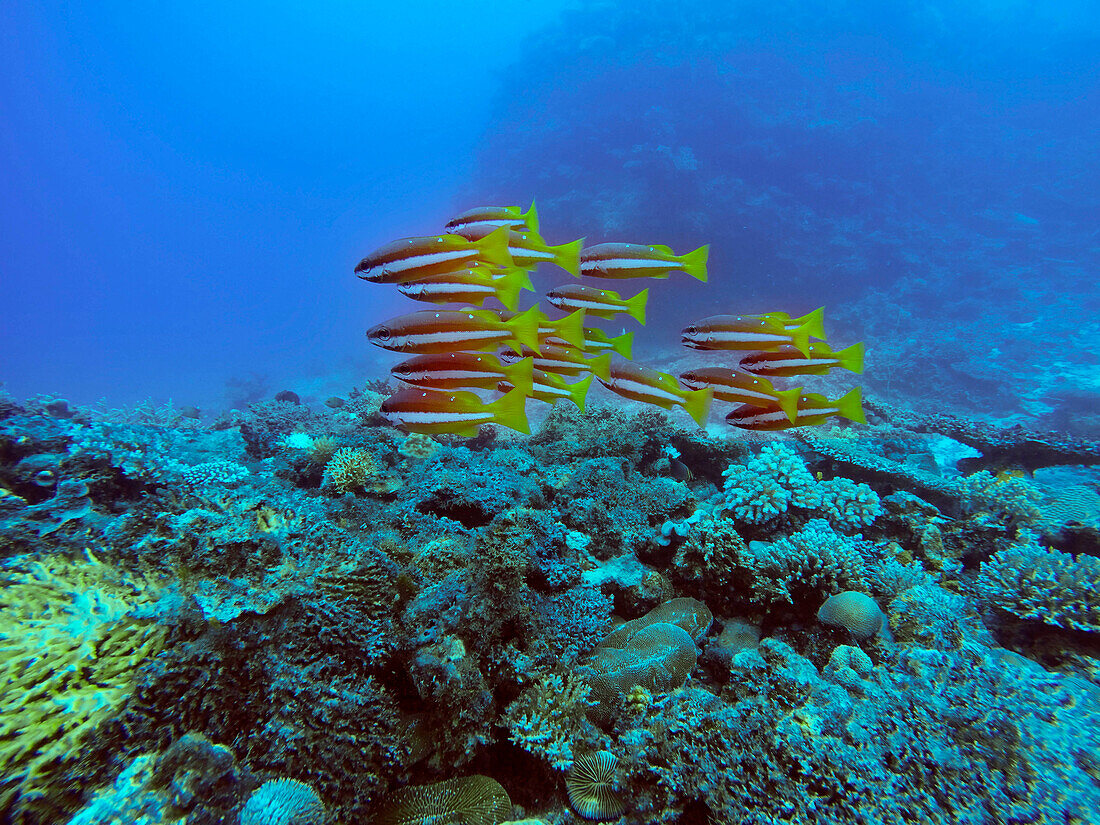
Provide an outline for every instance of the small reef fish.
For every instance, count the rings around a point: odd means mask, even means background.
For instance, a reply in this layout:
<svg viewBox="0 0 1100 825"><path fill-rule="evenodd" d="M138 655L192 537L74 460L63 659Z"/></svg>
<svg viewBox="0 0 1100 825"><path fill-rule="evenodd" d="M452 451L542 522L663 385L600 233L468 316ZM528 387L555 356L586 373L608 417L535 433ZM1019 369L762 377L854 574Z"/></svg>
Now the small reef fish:
<svg viewBox="0 0 1100 825"><path fill-rule="evenodd" d="M718 400L761 407L767 407L777 405L785 412L791 422L794 422L799 398L802 392L801 387L785 390L778 390L766 379L744 371L721 367L704 367L681 373L680 379L690 389L699 389L709 386L714 390L714 397Z"/></svg>
<svg viewBox="0 0 1100 825"><path fill-rule="evenodd" d="M863 373L865 345L861 342L835 352L824 342L810 344L807 350L803 352L792 346L777 347L774 351L753 353L740 359L740 368L756 375L775 377L785 377L801 375L824 375L834 368L842 368L857 373Z"/></svg>
<svg viewBox="0 0 1100 825"><path fill-rule="evenodd" d="M702 428L705 423L713 395L713 389L685 390L673 375L629 362L616 361L612 363L608 378L597 376L605 387L622 397L655 405L668 409L678 406L683 407Z"/></svg>
<svg viewBox="0 0 1100 825"><path fill-rule="evenodd" d="M381 405L381 412L387 419L411 432L426 434L456 434L468 437L476 436L481 425L493 423L502 425L526 434L530 434L525 408L526 395L522 387L518 387L494 402L487 403L471 392L448 392L416 388L404 388L387 398Z"/></svg>
<svg viewBox="0 0 1100 825"><path fill-rule="evenodd" d="M677 256L668 246L625 243L603 243L584 248L580 256L580 272L582 276L605 278L667 278L673 272L683 272L706 283L709 245L705 245L691 252Z"/></svg>
<svg viewBox="0 0 1100 825"><path fill-rule="evenodd" d="M463 212L446 223L445 232L465 236L467 231L491 230L501 226L516 230L527 230L537 233L539 229L539 222L534 201L525 214L519 206L495 207L496 206L478 207Z"/></svg>
<svg viewBox="0 0 1100 825"><path fill-rule="evenodd" d="M537 400L552 404L564 399L568 399L578 408L580 412L584 412L586 395L595 376L590 374L577 383L570 384L558 375L535 370L532 377L532 388L526 395ZM508 380L502 380L497 387L500 391L506 392L512 389L514 385Z"/></svg>
<svg viewBox="0 0 1100 825"><path fill-rule="evenodd" d="M538 329L540 343L553 339L553 343L562 343L566 346L575 348L584 349L585 339L583 324L585 315L583 311L578 310L561 319L552 320L544 313L540 311L539 331Z"/></svg>
<svg viewBox="0 0 1100 825"><path fill-rule="evenodd" d="M394 351L414 353L430 353L492 350L502 346L512 347L518 353L522 347L538 349L539 311L534 307L505 321L500 314L491 310L426 310L403 315L373 327L367 331L368 340L374 345Z"/></svg>
<svg viewBox="0 0 1100 825"><path fill-rule="evenodd" d="M531 270L541 263L552 263L564 269L574 277L578 276L579 258L584 238L561 245L549 245L536 231L516 230L507 230L507 249L515 265ZM488 236L483 229L470 229L465 235L472 240Z"/></svg>
<svg viewBox="0 0 1100 825"><path fill-rule="evenodd" d="M589 353L601 352L609 350L615 352L628 360L632 360L632 346L634 338L634 332L624 332L618 336L610 337L601 329L584 327L584 350Z"/></svg>
<svg viewBox="0 0 1100 825"><path fill-rule="evenodd" d="M511 364L504 364L497 356L490 353L462 352L446 352L415 356L392 367L391 374L405 383L424 388L447 390L466 388L495 389L501 381L507 380L511 385L528 389L532 383L533 363L532 358L524 358Z"/></svg>
<svg viewBox="0 0 1100 825"><path fill-rule="evenodd" d="M517 355L504 350L500 355L501 359L506 362L513 363L523 357L533 357L534 369L563 376L572 377L591 372L599 378L608 378L611 361L610 352L587 360L585 351L575 348L544 344L537 350L525 350Z"/></svg>
<svg viewBox="0 0 1100 825"><path fill-rule="evenodd" d="M799 396L797 408L793 422L777 402L767 407L744 405L733 410L726 417L727 423L739 428L758 431L781 430L799 426L813 426L822 424L835 416L866 424L866 420L861 404L861 389L856 387L840 398L831 400L820 394L812 393Z"/></svg>
<svg viewBox="0 0 1100 825"><path fill-rule="evenodd" d="M519 267L506 270L498 276L490 266L475 264L467 268L433 275L397 285L399 291L408 297L419 301L439 304L462 303L481 306L486 298L494 297L510 310L514 311L518 305L519 293L522 289L534 290L526 270Z"/></svg>
<svg viewBox="0 0 1100 825"><path fill-rule="evenodd" d="M569 312L582 309L586 314L601 318L609 319L626 312L643 326L646 321L646 307L649 289L645 289L631 298L625 300L616 292L578 284L567 284L548 291L545 296L550 304L561 310Z"/></svg>
<svg viewBox="0 0 1100 825"><path fill-rule="evenodd" d="M355 269L355 274L362 279L376 283L400 283L414 280L438 273L461 268L477 262L505 267L513 265L509 251L507 229L501 228L473 241L455 234L405 238L386 244L361 260Z"/></svg>
<svg viewBox="0 0 1100 825"><path fill-rule="evenodd" d="M825 339L824 326L824 307L821 307L805 315L794 318L783 312L773 312L752 316L744 316L751 318L760 318L784 329L789 331L801 327L805 327L810 338Z"/></svg>
<svg viewBox="0 0 1100 825"><path fill-rule="evenodd" d="M806 324L792 330L786 330L782 326L759 317L735 315L716 315L700 319L682 330L681 335L682 343L690 348L702 350L773 350L786 345L791 345L804 354L808 352L809 340L809 330Z"/></svg>

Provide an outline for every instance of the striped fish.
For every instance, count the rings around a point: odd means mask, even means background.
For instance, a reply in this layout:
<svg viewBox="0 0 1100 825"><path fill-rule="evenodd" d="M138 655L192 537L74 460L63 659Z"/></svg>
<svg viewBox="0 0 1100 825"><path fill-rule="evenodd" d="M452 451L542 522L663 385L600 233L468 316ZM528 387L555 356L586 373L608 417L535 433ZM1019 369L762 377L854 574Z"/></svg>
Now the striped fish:
<svg viewBox="0 0 1100 825"><path fill-rule="evenodd" d="M519 268L511 268L498 275L494 272L494 268L483 264L474 264L466 268L432 275L410 282L397 284L398 290L408 297L419 301L439 304L462 303L481 306L487 298L495 298L510 310L514 311L518 305L520 289L534 290L526 270Z"/></svg>
<svg viewBox="0 0 1100 825"><path fill-rule="evenodd" d="M391 374L405 383L424 388L447 390L467 388L495 389L501 381L506 380L512 385L529 389L532 380L533 362L529 356L511 364L503 364L498 357L489 353L461 352L446 352L416 356L391 367Z"/></svg>
<svg viewBox="0 0 1100 825"><path fill-rule="evenodd" d="M524 347L538 349L538 309L534 308L505 320L497 312L490 310L427 310L403 315L367 330L368 340L374 345L394 351L414 353L436 353L454 351L482 351L507 346L518 352Z"/></svg>
<svg viewBox="0 0 1100 825"><path fill-rule="evenodd" d="M523 357L533 357L534 369L563 376L572 377L590 372L601 378L608 378L611 359L610 352L594 358L585 358L586 353L581 349L544 344L537 350L525 350L518 355L505 351L500 354L503 361L513 363Z"/></svg>
<svg viewBox="0 0 1100 825"><path fill-rule="evenodd" d="M444 228L446 232L467 237L468 232L477 233L503 226L515 230L526 230L537 233L540 229L535 205L533 201L531 206L526 213L521 212L519 206L496 207L477 207L466 211L447 222Z"/></svg>
<svg viewBox="0 0 1100 825"><path fill-rule="evenodd" d="M702 350L773 350L786 345L792 345L804 354L809 350L809 330L805 324L793 330L786 330L782 326L759 317L732 315L716 315L704 318L683 329L681 333L682 344L691 348Z"/></svg>
<svg viewBox="0 0 1100 825"><path fill-rule="evenodd" d="M714 390L714 397L718 400L761 407L778 405L787 415L790 421L794 422L801 388L778 390L768 380L744 371L720 367L705 367L681 373L680 378L687 387L694 389L699 389L709 386Z"/></svg>
<svg viewBox="0 0 1100 825"><path fill-rule="evenodd" d="M586 314L601 318L610 319L622 313L628 314L644 326L646 319L646 305L648 297L648 289L643 290L631 298L625 300L616 292L578 284L567 284L548 291L545 296L550 304L561 310L569 312L583 310Z"/></svg>
<svg viewBox="0 0 1100 825"><path fill-rule="evenodd" d="M617 361L612 363L607 379L597 376L605 387L623 397L669 409L677 406L683 407L700 426L704 427L713 394L713 389L685 390L674 376L629 362Z"/></svg>
<svg viewBox="0 0 1100 825"><path fill-rule="evenodd" d="M561 400L568 399L578 408L580 412L584 412L586 395L595 376L590 374L580 381L573 384L568 383L558 375L537 370L533 372L532 388L528 396L540 401L553 404ZM513 388L512 382L505 380L498 385L498 389L506 392Z"/></svg>
<svg viewBox="0 0 1100 825"><path fill-rule="evenodd" d="M381 404L381 412L390 422L412 432L427 434L451 433L469 437L477 436L481 424L499 424L526 434L531 433L525 410L526 396L522 388L516 388L494 402L487 403L471 392L447 392L407 387L390 396Z"/></svg>
<svg viewBox="0 0 1100 825"><path fill-rule="evenodd" d="M683 272L703 282L707 281L707 262L710 245L705 245L689 253L677 256L668 246L622 243L604 243L584 248L580 257L580 272L582 276L605 278L667 278L673 272Z"/></svg>
<svg viewBox="0 0 1100 825"><path fill-rule="evenodd" d="M756 315L744 316L751 318L759 318L790 331L804 326L807 330L809 337L820 339L825 339L824 326L824 307L821 307L805 315L794 318L783 312L773 312Z"/></svg>
<svg viewBox="0 0 1100 825"><path fill-rule="evenodd" d="M801 375L823 375L828 373L834 368L846 369L855 373L863 373L865 345L861 342L835 352L824 342L816 342L809 345L805 354L792 346L779 347L773 351L753 353L740 359L740 368L755 375L775 377L787 377Z"/></svg>
<svg viewBox="0 0 1100 825"><path fill-rule="evenodd" d="M861 390L857 386L840 398L831 400L820 394L812 393L799 396L794 421L777 403L764 407L746 405L736 408L726 416L727 423L739 428L757 431L784 430L792 427L821 425L835 416L866 424L866 420L861 404Z"/></svg>
<svg viewBox="0 0 1100 825"><path fill-rule="evenodd" d="M536 231L520 230L508 230L508 251L516 266L532 269L541 263L552 263L564 269L576 278L578 274L579 258L584 238L569 243L558 245L549 245ZM488 236L482 234L483 230L471 230L466 233L467 237L474 239Z"/></svg>
<svg viewBox="0 0 1100 825"><path fill-rule="evenodd" d="M402 283L446 271L463 268L477 262L505 267L513 265L507 249L508 243L507 229L501 228L475 241L453 234L399 239L383 246L361 260L355 269L355 274L362 279L376 283Z"/></svg>

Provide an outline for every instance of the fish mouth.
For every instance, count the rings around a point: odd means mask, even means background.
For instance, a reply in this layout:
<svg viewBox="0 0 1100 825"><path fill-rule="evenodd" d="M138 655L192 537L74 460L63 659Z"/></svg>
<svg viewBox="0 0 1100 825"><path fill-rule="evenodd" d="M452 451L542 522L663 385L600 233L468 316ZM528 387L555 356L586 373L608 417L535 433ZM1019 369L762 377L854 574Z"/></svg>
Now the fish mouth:
<svg viewBox="0 0 1100 825"><path fill-rule="evenodd" d="M703 349L705 348L701 342L693 338L686 335L681 335L681 342L683 345L693 349Z"/></svg>
<svg viewBox="0 0 1100 825"><path fill-rule="evenodd" d="M365 258L355 268L354 273L361 279L373 282L377 282L385 273L384 267L379 265L374 265L368 262Z"/></svg>

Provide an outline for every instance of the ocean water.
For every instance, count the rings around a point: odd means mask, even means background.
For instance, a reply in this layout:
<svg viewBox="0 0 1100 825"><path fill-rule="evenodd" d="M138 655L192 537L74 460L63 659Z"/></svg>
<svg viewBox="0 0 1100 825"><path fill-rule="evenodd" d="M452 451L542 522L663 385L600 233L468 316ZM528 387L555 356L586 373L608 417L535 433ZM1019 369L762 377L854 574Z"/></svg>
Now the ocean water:
<svg viewBox="0 0 1100 825"><path fill-rule="evenodd" d="M1091 2L559 2L452 4L418 0L402 4L6 4L0 15L0 575L0 822L27 823L659 823L1100 823L1100 193L1100 13ZM424 303L426 284L455 300Z"/></svg>

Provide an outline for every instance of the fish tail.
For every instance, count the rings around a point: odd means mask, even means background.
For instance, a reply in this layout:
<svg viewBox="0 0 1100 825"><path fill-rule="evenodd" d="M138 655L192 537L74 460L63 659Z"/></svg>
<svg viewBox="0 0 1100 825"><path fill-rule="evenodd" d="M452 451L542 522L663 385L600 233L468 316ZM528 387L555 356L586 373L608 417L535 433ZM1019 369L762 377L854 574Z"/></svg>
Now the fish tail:
<svg viewBox="0 0 1100 825"><path fill-rule="evenodd" d="M488 409L492 411L494 422L529 435L531 431L526 414L525 405L527 396L522 387L517 386L496 401L488 405Z"/></svg>
<svg viewBox="0 0 1100 825"><path fill-rule="evenodd" d="M609 338L608 341L611 345L612 350L628 360L632 360L632 348L634 332L625 332L619 336L613 338Z"/></svg>
<svg viewBox="0 0 1100 825"><path fill-rule="evenodd" d="M535 290L529 276L528 270L521 267L512 267L511 271L516 274L517 278L520 278L521 289L525 289L534 292Z"/></svg>
<svg viewBox="0 0 1100 825"><path fill-rule="evenodd" d="M628 314L644 326L646 322L646 308L648 297L648 288L643 290L635 296L626 301L626 308Z"/></svg>
<svg viewBox="0 0 1100 825"><path fill-rule="evenodd" d="M838 399L832 402L838 409L838 414L843 417L855 422L863 424L867 423L865 415L862 407L861 388L857 386Z"/></svg>
<svg viewBox="0 0 1100 825"><path fill-rule="evenodd" d="M859 342L850 346L847 348L836 353L839 361L839 366L858 374L862 373L864 369L864 362L865 346L863 342Z"/></svg>
<svg viewBox="0 0 1100 825"><path fill-rule="evenodd" d="M583 350L585 343L583 328L584 310L577 310L555 323L557 335L569 342L570 346Z"/></svg>
<svg viewBox="0 0 1100 825"><path fill-rule="evenodd" d="M579 277L579 258L584 239L582 238L566 244L548 247L555 252L555 263L575 277Z"/></svg>
<svg viewBox="0 0 1100 825"><path fill-rule="evenodd" d="M529 210L521 215L523 218L526 227L533 232L538 233L539 231L539 221L534 198L529 209Z"/></svg>
<svg viewBox="0 0 1100 825"><path fill-rule="evenodd" d="M797 419L798 400L802 393L802 388L798 387L793 389L783 390L774 390L774 395L781 409L787 416L790 422L794 423Z"/></svg>
<svg viewBox="0 0 1100 825"><path fill-rule="evenodd" d="M610 375L611 353L605 353L586 362L586 368L602 381L610 381Z"/></svg>
<svg viewBox="0 0 1100 825"><path fill-rule="evenodd" d="M523 281L527 276L525 271L520 269L514 269L497 278L493 283L497 299L510 311L515 311L518 305L519 293L523 286Z"/></svg>
<svg viewBox="0 0 1100 825"><path fill-rule="evenodd" d="M708 387L703 389L686 391L683 406L690 416L698 423L700 427L704 427L709 411L713 396L713 389Z"/></svg>
<svg viewBox="0 0 1100 825"><path fill-rule="evenodd" d="M590 386L596 376L590 374L580 381L570 386L570 400L577 406L579 411L583 413L585 409L585 399Z"/></svg>
<svg viewBox="0 0 1100 825"><path fill-rule="evenodd" d="M533 357L526 357L505 368L506 379L512 388L520 388L524 390L524 394L528 396L531 394L533 382Z"/></svg>
<svg viewBox="0 0 1100 825"><path fill-rule="evenodd" d="M807 329L807 325L803 324L797 328L790 331L791 343L804 356L809 358L809 334Z"/></svg>
<svg viewBox="0 0 1100 825"><path fill-rule="evenodd" d="M514 340L520 344L536 352L539 348L538 330L540 321L538 305L504 322L504 324L512 334ZM518 353L522 354L521 348L511 344L512 348Z"/></svg>
<svg viewBox="0 0 1100 825"><path fill-rule="evenodd" d="M705 283L708 279L707 268L707 264L709 253L709 244L701 247L693 251L680 256L681 269L689 275Z"/></svg>
<svg viewBox="0 0 1100 825"><path fill-rule="evenodd" d="M478 248L478 259L482 262L499 266L512 267L514 263L508 249L508 231L506 227L500 227L474 243L474 246Z"/></svg>
<svg viewBox="0 0 1100 825"><path fill-rule="evenodd" d="M823 306L805 315L795 319L790 322L806 327L808 336L822 340L826 339L824 328L824 313L825 307Z"/></svg>

